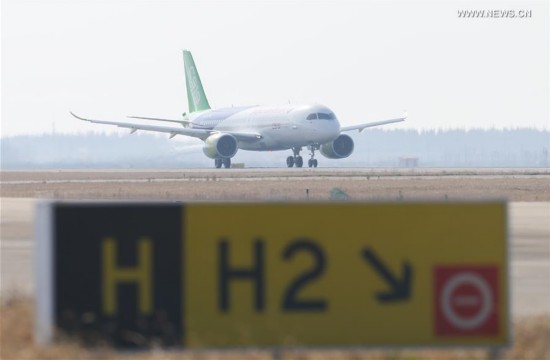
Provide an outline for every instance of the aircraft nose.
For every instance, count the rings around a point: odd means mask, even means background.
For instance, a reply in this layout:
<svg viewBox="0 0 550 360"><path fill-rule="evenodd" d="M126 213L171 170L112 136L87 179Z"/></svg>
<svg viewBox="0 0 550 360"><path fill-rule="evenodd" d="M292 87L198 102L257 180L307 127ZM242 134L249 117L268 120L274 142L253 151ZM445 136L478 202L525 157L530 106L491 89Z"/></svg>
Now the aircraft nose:
<svg viewBox="0 0 550 360"><path fill-rule="evenodd" d="M324 125L319 127L319 133L318 131L319 138L321 138L323 142L332 140L334 138L339 134L340 130L340 126L337 120L332 121L321 124Z"/></svg>

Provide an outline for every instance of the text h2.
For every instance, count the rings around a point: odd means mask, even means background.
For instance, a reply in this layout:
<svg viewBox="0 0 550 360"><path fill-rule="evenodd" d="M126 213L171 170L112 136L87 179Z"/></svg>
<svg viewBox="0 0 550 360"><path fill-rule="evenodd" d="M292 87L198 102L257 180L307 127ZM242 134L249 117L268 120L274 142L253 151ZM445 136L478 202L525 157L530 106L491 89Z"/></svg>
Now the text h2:
<svg viewBox="0 0 550 360"><path fill-rule="evenodd" d="M231 307L231 284L235 281L249 281L252 287L254 310L260 312L265 310L266 274L265 240L259 239L255 240L252 247L252 257L249 266L231 266L231 247L228 239L221 239L218 244L218 309L227 313ZM325 272L327 261L322 248L312 240L307 238L298 238L291 241L282 251L281 256L282 261L290 262L295 257L302 253L312 257L314 262L313 266L299 273L289 284L283 294L280 305L282 311L294 312L323 311L329 306L326 299L320 297L303 299L299 293L307 286L311 286L313 282L320 279Z"/></svg>

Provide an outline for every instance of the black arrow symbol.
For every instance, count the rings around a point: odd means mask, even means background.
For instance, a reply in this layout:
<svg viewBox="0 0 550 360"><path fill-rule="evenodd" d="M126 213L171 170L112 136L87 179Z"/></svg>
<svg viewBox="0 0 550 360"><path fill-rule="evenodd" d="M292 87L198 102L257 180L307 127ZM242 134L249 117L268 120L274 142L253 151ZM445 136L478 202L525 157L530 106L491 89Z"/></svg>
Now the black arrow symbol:
<svg viewBox="0 0 550 360"><path fill-rule="evenodd" d="M378 292L377 297L380 302L384 302L403 301L408 299L411 295L412 272L412 268L408 262L403 262L402 278L398 279L386 266L379 257L375 254L373 250L369 248L365 248L362 253L363 256L374 269L390 286L391 290L387 292Z"/></svg>

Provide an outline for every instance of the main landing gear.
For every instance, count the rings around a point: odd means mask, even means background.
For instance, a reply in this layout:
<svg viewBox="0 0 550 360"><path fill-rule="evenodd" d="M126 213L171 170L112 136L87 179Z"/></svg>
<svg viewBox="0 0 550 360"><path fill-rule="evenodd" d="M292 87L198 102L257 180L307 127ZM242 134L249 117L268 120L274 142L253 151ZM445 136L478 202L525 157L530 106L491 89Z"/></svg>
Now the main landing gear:
<svg viewBox="0 0 550 360"><path fill-rule="evenodd" d="M224 169L225 168L230 168L231 166L231 159L229 158L216 158L215 161L215 168L221 168L223 164Z"/></svg>
<svg viewBox="0 0 550 360"><path fill-rule="evenodd" d="M304 164L303 159L299 154L302 149L301 147L292 147L293 155L286 158L287 167L291 168L291 167L295 166L299 168L303 167ZM307 147L311 151L310 155L311 157L308 161L308 167L317 167L318 163L316 159L314 159L315 151L316 147L313 145Z"/></svg>
<svg viewBox="0 0 550 360"><path fill-rule="evenodd" d="M299 154L301 150L301 147L293 147L292 150L293 152L293 156L290 156L286 158L287 167L291 168L291 167L295 166L300 169L303 165L303 159Z"/></svg>

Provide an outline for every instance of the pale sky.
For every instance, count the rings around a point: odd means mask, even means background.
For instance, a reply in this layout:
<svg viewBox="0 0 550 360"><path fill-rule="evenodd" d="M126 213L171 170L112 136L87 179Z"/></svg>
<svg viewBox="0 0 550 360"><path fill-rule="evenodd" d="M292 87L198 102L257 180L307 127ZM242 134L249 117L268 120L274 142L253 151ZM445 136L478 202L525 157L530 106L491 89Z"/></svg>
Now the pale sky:
<svg viewBox="0 0 550 360"><path fill-rule="evenodd" d="M91 1L66 0L48 1L2 0L2 55L1 136L56 132L121 131L114 128L77 121L69 115L69 110L86 117L110 120L125 120L126 115L178 118L187 110L182 54L181 49L191 49L211 106L268 105L317 102L331 107L343 126L397 117L406 109L409 115L407 122L387 127L418 129L537 127L550 130L550 55L549 1L470 2L440 1L407 2L385 1ZM531 18L459 18L458 10L530 10Z"/></svg>

